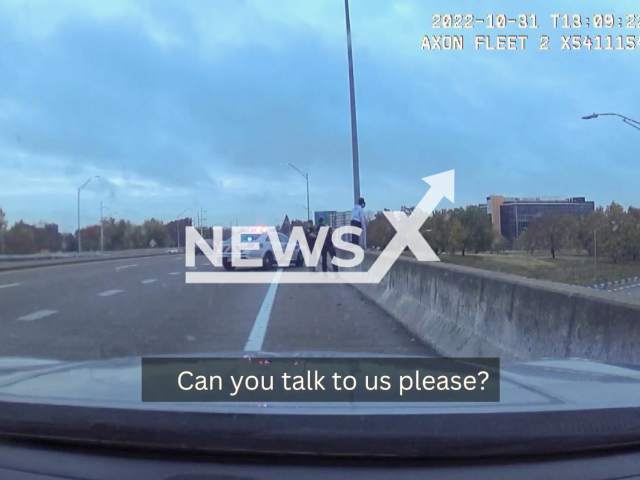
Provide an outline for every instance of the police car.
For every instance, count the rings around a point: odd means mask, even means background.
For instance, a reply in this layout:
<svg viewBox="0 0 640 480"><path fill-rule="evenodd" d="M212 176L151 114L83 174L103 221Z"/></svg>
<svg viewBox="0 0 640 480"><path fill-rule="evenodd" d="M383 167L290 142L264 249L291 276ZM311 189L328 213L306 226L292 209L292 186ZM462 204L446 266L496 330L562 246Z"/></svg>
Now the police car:
<svg viewBox="0 0 640 480"><path fill-rule="evenodd" d="M232 263L232 258L253 259L257 258L262 260L262 268L266 270L272 270L277 264L276 258L273 249L266 227L256 227L240 234L240 254L232 252L232 239L228 239L223 242L223 267L227 270L232 270L236 267ZM291 258L292 263L299 267L304 266L304 259L299 244L296 243L294 252ZM277 233L279 238L282 250L286 251L287 245L289 241L289 237L281 233ZM242 243L255 243L260 247L256 249L242 249Z"/></svg>

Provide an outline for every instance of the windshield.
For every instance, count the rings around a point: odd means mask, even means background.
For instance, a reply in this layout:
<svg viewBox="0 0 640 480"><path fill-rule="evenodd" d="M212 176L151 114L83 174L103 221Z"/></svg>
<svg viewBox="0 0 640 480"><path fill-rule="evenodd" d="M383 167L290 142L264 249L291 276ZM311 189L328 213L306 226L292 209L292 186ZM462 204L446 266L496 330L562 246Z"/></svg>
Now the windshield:
<svg viewBox="0 0 640 480"><path fill-rule="evenodd" d="M255 368L281 379L305 364L330 380L336 372L335 396L308 394L309 384L282 383L283 392L272 392L258 381L255 394L222 389L228 410L273 405L282 414L303 415L312 407L341 414L422 415L634 408L640 406L640 196L639 192L640 98L635 84L640 63L640 19L635 2L521 2L324 0L113 2L0 0L0 397L135 408L221 409L211 391L218 374L262 378ZM179 366L194 374L174 396L150 389ZM199 389L195 367L215 371ZM608 397L589 394L607 379ZM185 359L202 357L222 363L189 364ZM63 366L82 370L82 378L61 372ZM232 249L236 240L257 248ZM174 399L205 404L189 407ZM420 365L397 359L420 358Z"/></svg>

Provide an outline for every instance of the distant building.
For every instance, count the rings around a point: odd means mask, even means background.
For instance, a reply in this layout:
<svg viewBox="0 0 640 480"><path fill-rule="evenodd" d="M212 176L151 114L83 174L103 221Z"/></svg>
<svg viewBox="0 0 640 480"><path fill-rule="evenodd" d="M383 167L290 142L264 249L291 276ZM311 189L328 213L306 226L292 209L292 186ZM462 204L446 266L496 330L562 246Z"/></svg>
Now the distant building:
<svg viewBox="0 0 640 480"><path fill-rule="evenodd" d="M488 196L486 208L491 218L494 231L500 233L511 242L515 241L526 229L534 218L547 213L560 213L572 215L581 215L595 210L595 205L593 201L586 201L585 197L555 198L514 198L497 195Z"/></svg>
<svg viewBox="0 0 640 480"><path fill-rule="evenodd" d="M337 228L350 224L350 216L351 212L349 211L340 212L336 211L320 211L318 212L314 212L314 223L317 225L320 217L323 217L325 225L328 225Z"/></svg>

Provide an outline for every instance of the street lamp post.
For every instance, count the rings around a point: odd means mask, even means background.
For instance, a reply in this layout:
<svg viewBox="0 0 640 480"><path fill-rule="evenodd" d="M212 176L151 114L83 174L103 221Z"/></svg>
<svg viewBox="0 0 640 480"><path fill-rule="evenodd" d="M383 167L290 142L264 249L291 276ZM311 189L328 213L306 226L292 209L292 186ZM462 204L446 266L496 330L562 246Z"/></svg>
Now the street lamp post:
<svg viewBox="0 0 640 480"><path fill-rule="evenodd" d="M625 116L615 113L593 113L593 114L581 117L584 120L589 120L597 118L600 116L617 116L623 119L623 122L639 130L640 130L640 122L637 121Z"/></svg>
<svg viewBox="0 0 640 480"><path fill-rule="evenodd" d="M310 221L311 219L310 214L309 193L309 175L294 165L290 163L288 163L287 165L291 167L295 170L302 176L304 177L306 181L307 197L307 204L308 220ZM284 165L286 164L281 164L279 165L286 166Z"/></svg>
<svg viewBox="0 0 640 480"><path fill-rule="evenodd" d="M345 13L346 29L347 43L348 63L349 85L350 101L351 123L352 150L353 162L354 201L355 205L358 201L360 194L359 161L357 134L356 105L355 102L355 85L354 78L350 20L349 7L348 0L345 0Z"/></svg>
<svg viewBox="0 0 640 480"><path fill-rule="evenodd" d="M99 178L99 174L91 177L78 188L77 199L77 204L78 226L78 253L81 254L81 232L80 209L80 193L87 185L93 178Z"/></svg>

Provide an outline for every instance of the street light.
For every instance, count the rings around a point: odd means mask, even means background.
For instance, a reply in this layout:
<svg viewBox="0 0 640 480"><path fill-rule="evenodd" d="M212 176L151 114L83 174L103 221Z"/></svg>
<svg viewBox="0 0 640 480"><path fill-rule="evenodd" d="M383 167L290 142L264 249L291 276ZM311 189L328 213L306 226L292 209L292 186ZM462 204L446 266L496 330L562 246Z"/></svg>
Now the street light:
<svg viewBox="0 0 640 480"><path fill-rule="evenodd" d="M176 219L177 227L176 226L177 232L177 247L179 250L180 246L180 237L179 222L179 218L188 210L186 209L181 212L181 213L177 215Z"/></svg>
<svg viewBox="0 0 640 480"><path fill-rule="evenodd" d="M600 116L617 116L623 119L623 122L639 130L640 130L640 122L637 121L625 116L615 113L602 113L598 114L594 113L593 114L582 117L583 120L589 120L598 118Z"/></svg>
<svg viewBox="0 0 640 480"><path fill-rule="evenodd" d="M81 238L80 205L80 193L87 185L93 178L98 178L101 176L97 175L91 177L78 188L77 201L78 226L78 253L81 254Z"/></svg>
<svg viewBox="0 0 640 480"><path fill-rule="evenodd" d="M346 29L347 43L348 63L349 85L350 101L352 145L353 167L354 197L354 204L357 204L360 194L359 167L359 159L357 135L356 105L355 102L355 90L351 36L350 17L348 0L345 0L345 13Z"/></svg>
<svg viewBox="0 0 640 480"><path fill-rule="evenodd" d="M286 164L281 163L280 165L283 166L287 166L287 165L291 167L295 170L302 176L306 179L307 195L307 207L306 207L308 214L308 218L309 222L311 220L310 216L309 197L309 178L308 174L304 172L300 169L294 165L290 163Z"/></svg>

